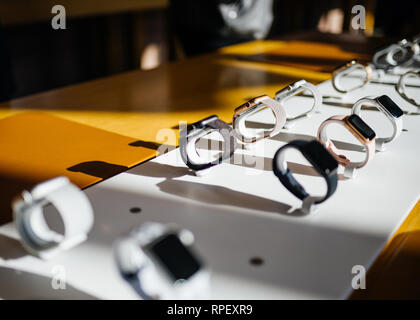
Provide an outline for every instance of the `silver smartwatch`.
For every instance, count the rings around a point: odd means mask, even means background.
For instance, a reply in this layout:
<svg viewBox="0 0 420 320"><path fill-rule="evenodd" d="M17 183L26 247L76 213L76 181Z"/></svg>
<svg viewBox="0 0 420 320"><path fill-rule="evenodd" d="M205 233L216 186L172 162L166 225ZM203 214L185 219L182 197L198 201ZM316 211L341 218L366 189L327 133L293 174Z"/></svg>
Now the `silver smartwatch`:
<svg viewBox="0 0 420 320"><path fill-rule="evenodd" d="M135 291L144 299L166 300L171 299L205 299L209 297L209 287L210 273L202 259L197 253L194 247L194 236L190 231L179 229L173 225L166 225L158 223L146 223L118 240L114 244L114 254L118 268L122 276Z"/></svg>
<svg viewBox="0 0 420 320"><path fill-rule="evenodd" d="M296 116L292 117L287 116L285 126L287 128L294 124L295 122L304 118L308 118L312 116L315 112L320 112L320 107L322 104L322 96L318 88L312 84L304 80L299 80L278 91L275 96L275 100L282 104L284 108L284 103L289 99L295 96L304 91L309 91L313 97L313 103L310 109L303 113Z"/></svg>
<svg viewBox="0 0 420 320"><path fill-rule="evenodd" d="M58 177L35 186L31 191L23 191L22 195L13 201L12 205L14 218L14 222L21 239L23 247L32 254L44 259L48 259L55 254L61 251L69 249L79 244L87 239L87 235L93 224L93 211L90 202L84 192L74 185L65 177ZM44 216L44 210L47 205L53 205L56 209L62 220L64 225L64 234L60 234L49 227Z"/></svg>
<svg viewBox="0 0 420 320"><path fill-rule="evenodd" d="M419 54L420 50L419 46L417 42L410 42L404 39L399 42L394 50L391 50L387 53L386 58L387 63L392 66L400 66L407 67L413 62L415 57Z"/></svg>
<svg viewBox="0 0 420 320"><path fill-rule="evenodd" d="M403 39L396 44L392 44L376 52L373 57L373 63L376 68L383 69L391 69L399 66L404 67L408 66L415 60L416 56L420 53L420 49L418 41L411 42L405 39Z"/></svg>
<svg viewBox="0 0 420 320"><path fill-rule="evenodd" d="M393 141L401 134L403 127L403 112L399 106L394 103L387 95L383 95L375 98L366 97L359 100L354 104L352 110L352 114L360 115L361 110L362 106L367 105L371 105L375 106L378 110L385 114L392 124L393 128L393 133L390 137L382 138L376 138L376 151L384 151L384 145Z"/></svg>
<svg viewBox="0 0 420 320"><path fill-rule="evenodd" d="M189 125L180 132L180 151L181 157L185 164L191 169L195 171L203 170L211 167L215 165L220 164L223 160L228 159L233 155L236 147L236 142L233 130L228 124L221 120L215 115L214 115ZM213 160L204 159L199 154L196 147L197 140L214 131L219 132L224 141L224 147L221 155L217 159Z"/></svg>

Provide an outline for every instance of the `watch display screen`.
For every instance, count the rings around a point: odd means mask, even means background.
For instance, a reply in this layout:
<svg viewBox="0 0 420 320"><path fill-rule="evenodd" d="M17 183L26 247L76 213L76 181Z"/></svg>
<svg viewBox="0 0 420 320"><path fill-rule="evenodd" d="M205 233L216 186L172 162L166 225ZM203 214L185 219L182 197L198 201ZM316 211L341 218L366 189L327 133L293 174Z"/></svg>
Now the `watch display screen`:
<svg viewBox="0 0 420 320"><path fill-rule="evenodd" d="M150 248L150 250L169 273L175 281L183 279L186 280L200 270L201 264L184 244L180 240L176 234L170 234L165 236L153 244Z"/></svg>
<svg viewBox="0 0 420 320"><path fill-rule="evenodd" d="M377 101L388 110L393 117L398 118L402 116L403 115L403 111L393 102L391 98L390 99L387 95L383 95L379 97L378 96Z"/></svg>
<svg viewBox="0 0 420 320"><path fill-rule="evenodd" d="M332 172L337 169L338 165L337 161L333 157L318 141L315 140L308 143L302 147L302 152L307 159L311 162L311 164L315 166L320 170L328 174Z"/></svg>
<svg viewBox="0 0 420 320"><path fill-rule="evenodd" d="M373 140L376 136L375 132L358 116L354 114L348 117L348 122L368 140Z"/></svg>

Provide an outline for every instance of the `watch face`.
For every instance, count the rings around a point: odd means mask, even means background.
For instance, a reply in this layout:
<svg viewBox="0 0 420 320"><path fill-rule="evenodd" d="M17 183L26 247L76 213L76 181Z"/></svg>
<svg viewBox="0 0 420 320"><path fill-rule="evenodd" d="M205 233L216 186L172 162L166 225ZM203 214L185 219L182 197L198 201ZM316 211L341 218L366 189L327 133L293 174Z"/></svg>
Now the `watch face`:
<svg viewBox="0 0 420 320"><path fill-rule="evenodd" d="M358 116L354 114L347 118L347 120L362 136L368 140L373 140L376 136L375 132Z"/></svg>
<svg viewBox="0 0 420 320"><path fill-rule="evenodd" d="M403 111L393 102L393 100L386 95L383 95L379 97L378 96L377 100L394 118L398 118L402 116L403 115Z"/></svg>
<svg viewBox="0 0 420 320"><path fill-rule="evenodd" d="M171 276L173 278L174 282L178 280L186 280L200 270L201 264L194 256L191 252L180 240L176 234L169 234L160 239L151 246L150 250Z"/></svg>
<svg viewBox="0 0 420 320"><path fill-rule="evenodd" d="M308 160L311 164L319 170L327 174L329 174L337 169L338 165L337 161L334 158L323 146L322 144L315 140L313 140L304 145L301 150L303 154Z"/></svg>

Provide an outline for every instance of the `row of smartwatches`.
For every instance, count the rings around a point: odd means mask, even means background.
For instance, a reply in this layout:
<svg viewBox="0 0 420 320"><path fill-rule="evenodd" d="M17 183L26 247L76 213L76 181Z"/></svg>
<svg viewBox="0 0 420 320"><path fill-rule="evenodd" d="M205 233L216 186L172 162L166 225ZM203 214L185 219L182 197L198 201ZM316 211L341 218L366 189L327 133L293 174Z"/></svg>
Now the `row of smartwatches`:
<svg viewBox="0 0 420 320"><path fill-rule="evenodd" d="M372 63L365 64L359 63L354 60L349 62L344 65L337 68L333 73L333 79L332 83L335 89L341 93L346 93L355 89L362 87L370 81L371 81L374 74L379 81L385 74L398 75L400 80L395 85L396 90L401 96L405 100L416 107L420 107L420 100L413 97L407 92L408 80L411 78L420 79L420 34L410 39L403 39L396 43L392 43L376 51L372 59ZM345 87L340 84L340 79L358 70L362 71L362 82L353 87Z"/></svg>
<svg viewBox="0 0 420 320"><path fill-rule="evenodd" d="M384 150L384 145L396 139L402 130L402 110L388 97L384 95L373 99L365 97L354 104L351 115L343 116L333 116L322 123L318 131L318 140L308 141L295 140L277 150L273 162L273 171L286 188L303 201L303 208L309 209L312 204L324 201L335 192L337 184L337 170L338 164L345 166L349 176L356 169L365 165L375 153L375 149L379 151ZM156 223L145 223L114 242L114 253L117 269L124 280L144 299L201 299L210 297L210 271L202 257L194 246L194 236L190 231L171 225ZM306 81L301 80L279 91L274 99L264 96L253 99L236 109L233 118L233 128L215 116L210 117L188 126L181 131L180 148L181 156L188 167L195 171L203 170L215 165L232 156L238 140L248 144L276 135L284 127L291 127L295 122L319 112L322 97L317 88ZM93 209L85 193L63 176L36 185L31 191L24 191L12 204L15 225L24 248L30 253L43 259L48 259L61 252L69 250L85 241L94 223ZM289 148L297 148L320 174L326 179L328 187L327 195L321 197L311 197L295 179L286 164L284 151ZM405 40L378 51L373 60L375 67L391 72L398 66L409 66L418 60L418 37L410 42ZM358 163L353 163L341 154L327 134L325 128L331 123L340 123L364 145L367 151L365 161ZM364 104L373 105L386 115L393 125L393 135L389 137L376 138L375 132L358 116ZM222 153L218 159L206 163L197 152L195 142L210 131L218 131L225 141ZM253 135L246 126L246 118L265 108L271 109L277 120L273 129L260 135ZM294 117L288 117L283 105L285 100L305 90L311 92L315 102L309 111ZM343 74L359 69L366 71L366 78L362 79L362 86L370 80L371 67L352 61L333 72L333 86L339 92L344 93L360 87L346 88L342 85ZM50 203L56 208L64 225L64 233L59 233L50 228L45 219L44 210ZM408 101L418 106L413 98L407 96L404 84L406 78L413 76L419 77L419 73L412 72L401 77L396 90Z"/></svg>
<svg viewBox="0 0 420 320"><path fill-rule="evenodd" d="M395 139L402 130L402 111L388 96L381 96L375 99L361 99L354 105L352 114L347 116L333 116L322 123L318 131L318 140L309 141L295 140L280 148L276 153L273 160L273 172L288 190L303 201L302 209L310 212L313 205L323 202L333 194L337 186L337 172L338 164L355 169L360 168L368 162L377 150L383 150L383 145ZM159 223L146 223L114 241L114 254L117 268L122 278L144 299L199 299L208 298L210 293L210 271L202 257L194 246L194 236L190 231ZM21 196L13 201L14 222L23 246L32 254L44 259L49 259L55 255L79 245L85 240L94 223L93 209L86 194L64 177L58 177L35 186L31 191L24 191ZM283 104L284 100L303 90L312 90L315 101L311 110L317 110L319 93L317 88L304 81L299 82L281 90L275 99L264 96L253 99L235 110L232 127L215 116L210 117L188 126L181 131L180 148L181 155L188 167L195 171L201 171L220 163L232 155L239 140L243 143L252 143L264 138L276 135L288 120ZM287 166L284 151L290 148L298 149L327 182L327 193L321 197L311 197L297 181ZM366 147L366 160L361 163L353 163L340 154L324 129L331 123L340 123ZM358 115L361 105L372 104L387 115L394 125L394 133L392 137L384 138L376 138L375 133ZM269 107L276 116L277 122L272 131L254 137L243 125L249 115ZM209 162L203 161L196 149L197 140L212 131L218 131L224 139L223 152L216 160ZM54 205L64 224L64 233L59 233L52 229L45 220L44 211L48 204ZM297 117L289 121L295 122L302 117Z"/></svg>
<svg viewBox="0 0 420 320"><path fill-rule="evenodd" d="M403 39L396 43L392 43L376 51L372 59L372 63L375 68L379 70L383 70L387 73L396 73L401 68L414 68L419 67L418 63L420 62L420 33L411 39Z"/></svg>
<svg viewBox="0 0 420 320"><path fill-rule="evenodd" d="M317 140L309 141L296 140L289 143L278 150L273 159L273 171L280 181L289 191L303 202L302 209L305 213L310 213L314 206L328 199L336 190L338 181L337 170L339 165L344 167L344 177L353 178L358 170L369 163L377 151L385 151L385 145L397 139L403 128L402 118L404 112L387 94L375 97L364 97L352 105L351 115L338 115L330 117L320 124L317 135ZM183 129L180 134L180 149L181 157L187 166L196 172L207 169L228 159L232 156L237 146L237 141L247 144L279 134L282 128L291 128L297 121L307 118L320 111L323 98L317 87L304 80L300 80L278 91L273 99L265 95L254 98L235 109L231 126L214 115L190 125ZM371 80L374 71L379 78L386 74L397 74L399 69L415 68L420 61L420 35L409 41L405 39L381 49L374 54L372 64L364 64L352 60L336 68L332 74L332 86L337 92L344 94L363 87ZM320 197L314 197L309 195L304 188L295 178L287 166L285 159L285 151L291 148L298 149L314 168L327 182L327 191L325 195ZM333 123L342 124L365 148L365 159L360 162L353 162L340 152L333 140L328 137L326 128ZM385 137L376 137L376 132L360 117L363 106L374 106L391 122L393 129L392 135ZM196 141L213 131L219 132L224 141L224 148L221 155L212 161L202 158L196 148ZM251 117L264 109L270 109L275 116L275 123L272 129L258 134L247 127L247 123ZM286 115L285 102L292 97L302 93L309 93L313 98L312 107L307 111L293 117ZM395 85L396 91L408 102L419 108L420 103L407 93L407 79L412 78L420 79L420 71L410 70L400 75L399 81ZM348 77L355 79L359 81L348 81Z"/></svg>
<svg viewBox="0 0 420 320"><path fill-rule="evenodd" d="M375 74L377 81L381 82L383 69L375 69L374 65L361 63L356 60L351 60L333 71L332 85L335 90L340 93L345 94L363 87L370 82ZM420 80L420 69L410 69L399 75L399 79L395 86L395 90L401 97L412 105L417 108L420 107L420 100L414 96L410 95L410 93L406 88L413 84L410 83L411 79ZM353 83L349 81L342 81L347 78L358 78Z"/></svg>
<svg viewBox="0 0 420 320"><path fill-rule="evenodd" d="M335 192L338 182L337 170L339 165L344 166L344 177L353 178L357 170L368 164L375 154L375 151L384 151L386 145L398 138L403 128L402 120L404 111L387 95L382 95L375 98L363 98L354 103L350 115L335 115L322 122L318 129L317 139L312 141L295 140L280 148L276 153L273 159L273 171L283 185L295 196L304 202L302 208L307 214L316 205L326 200ZM279 134L283 128L292 126L295 122L311 116L314 112L319 112L322 101L322 96L317 87L304 80L300 80L279 91L274 98L264 95L252 99L235 109L231 126L214 115L189 125L180 132L180 150L181 158L190 169L196 172L205 170L231 158L240 143L245 144L251 144L263 139L273 137ZM291 148L298 149L319 174L326 180L328 188L326 194L320 197L311 196L295 178L288 167L285 157L285 151ZM333 123L342 125L363 145L366 152L364 160L360 162L352 161L342 154L332 138L328 136L327 128ZM385 137L377 137L374 131L362 118L362 108L370 106L376 107L391 122L393 129L392 135ZM197 141L214 131L218 132L223 140L223 151L212 161L200 154L197 148ZM304 91L310 92L314 101L311 109L294 117L288 117L284 101ZM258 131L252 130L247 126L247 122L257 113L267 109L271 110L274 115L275 123L271 130Z"/></svg>

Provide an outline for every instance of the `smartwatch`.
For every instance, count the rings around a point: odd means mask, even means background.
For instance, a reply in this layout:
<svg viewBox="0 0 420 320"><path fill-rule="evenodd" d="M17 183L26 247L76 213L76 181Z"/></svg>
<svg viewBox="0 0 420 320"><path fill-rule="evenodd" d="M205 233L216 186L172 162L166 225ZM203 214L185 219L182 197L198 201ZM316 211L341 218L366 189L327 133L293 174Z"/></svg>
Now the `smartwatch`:
<svg viewBox="0 0 420 320"><path fill-rule="evenodd" d="M352 110L352 114L360 115L361 109L366 104L375 106L379 110L386 115L392 124L393 128L393 133L390 137L384 138L376 138L376 151L383 151L383 145L390 142L394 140L401 134L403 125L402 119L403 115L403 112L400 107L393 102L393 100L386 95L384 95L374 98L365 97L359 100L353 105Z"/></svg>
<svg viewBox="0 0 420 320"><path fill-rule="evenodd" d="M277 135L284 126L287 119L286 113L282 104L266 95L263 95L252 99L235 109L232 123L233 125L234 133L237 139L245 143L252 143L265 138ZM259 134L254 134L250 133L246 125L246 121L248 117L268 107L273 112L276 121L273 129Z"/></svg>
<svg viewBox="0 0 420 320"><path fill-rule="evenodd" d="M292 148L299 150L302 154L319 174L326 180L327 186L327 191L325 196L317 198L316 204L322 203L334 194L337 187L338 179L337 173L338 163L330 153L326 150L322 144L315 140L311 141L298 140L294 140L279 149L276 153L273 159L273 171L283 185L294 195L303 201L305 199L309 197L309 195L301 184L297 181L288 167L285 158L285 151Z"/></svg>
<svg viewBox="0 0 420 320"><path fill-rule="evenodd" d="M330 117L321 124L318 130L318 139L333 156L341 166L352 168L359 169L365 166L373 157L375 153L375 143L376 133L358 116L354 114L349 116L339 115ZM365 147L366 153L365 161L360 162L351 162L345 155L341 154L327 134L327 126L333 123L341 124Z"/></svg>
<svg viewBox="0 0 420 320"><path fill-rule="evenodd" d="M298 120L312 116L315 112L319 112L320 107L322 103L322 96L318 88L312 84L304 80L299 80L278 91L275 96L275 100L279 102L284 106L285 101L298 94L306 90L312 94L313 98L313 104L311 108L306 112L298 115L294 117L287 117L286 122L286 126L287 126L294 122Z"/></svg>
<svg viewBox="0 0 420 320"><path fill-rule="evenodd" d="M417 35L413 37L412 42L415 45L417 45L418 51L413 57L413 60L419 62L420 60L420 34L417 34Z"/></svg>
<svg viewBox="0 0 420 320"><path fill-rule="evenodd" d="M90 202L84 192L74 185L65 177L58 177L35 186L31 191L23 191L22 195L13 201L12 206L15 226L20 236L23 247L32 254L44 259L48 259L57 252L69 249L79 244L87 239L87 234L93 226L93 211ZM49 204L53 205L57 210L64 225L64 234L61 234L49 228L44 216L44 208Z"/></svg>
<svg viewBox="0 0 420 320"><path fill-rule="evenodd" d="M419 54L419 47L418 43L414 42L410 42L404 39L398 43L397 47L393 50L388 51L386 58L387 63L392 66L407 66L413 61L415 56Z"/></svg>
<svg viewBox="0 0 420 320"><path fill-rule="evenodd" d="M120 273L124 280L144 299L166 300L171 299L204 299L209 297L209 287L210 273L201 257L197 253L194 247L194 236L190 231L179 229L173 225L166 225L158 223L146 223L116 241L113 246L115 259Z"/></svg>
<svg viewBox="0 0 420 320"><path fill-rule="evenodd" d="M377 68L382 69L388 69L393 68L399 66L406 66L410 64L413 60L415 56L419 54L420 50L419 44L416 42L410 42L405 39L403 39L396 44L392 44L376 52L373 57L373 63Z"/></svg>
<svg viewBox="0 0 420 320"><path fill-rule="evenodd" d="M346 93L362 87L368 83L371 79L372 75L372 67L368 65L364 65L360 63L355 60L351 60L343 65L338 67L333 71L332 76L332 84L335 90L341 93ZM342 78L355 71L363 71L363 76L362 83L358 85L351 87L344 86L342 83Z"/></svg>
<svg viewBox="0 0 420 320"><path fill-rule="evenodd" d="M407 94L406 81L407 79L412 78L419 78L420 80L420 71L409 71L402 75L401 76L397 85L397 91L400 95L403 98L408 102L417 107L420 107L420 100L416 100L415 98L411 97Z"/></svg>
<svg viewBox="0 0 420 320"><path fill-rule="evenodd" d="M180 132L180 151L181 157L185 164L191 169L197 171L209 168L215 165L220 164L223 160L228 159L233 155L236 147L236 141L231 126L219 119L216 115L213 115L204 119L189 125ZM198 152L196 146L197 141L204 136L215 131L219 132L224 141L224 146L222 154L218 158L213 161L209 161L201 157Z"/></svg>

